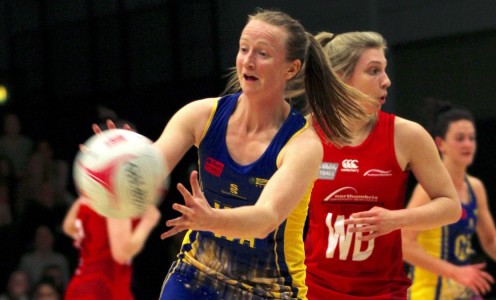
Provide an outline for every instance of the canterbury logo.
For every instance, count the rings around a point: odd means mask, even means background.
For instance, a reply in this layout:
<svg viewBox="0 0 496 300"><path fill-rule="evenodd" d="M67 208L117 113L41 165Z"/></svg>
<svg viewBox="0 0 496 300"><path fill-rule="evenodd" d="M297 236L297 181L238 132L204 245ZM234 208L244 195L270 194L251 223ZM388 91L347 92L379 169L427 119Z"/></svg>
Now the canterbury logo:
<svg viewBox="0 0 496 300"><path fill-rule="evenodd" d="M347 159L342 161L342 167L346 169L356 169L359 167L357 166L358 160L351 159Z"/></svg>

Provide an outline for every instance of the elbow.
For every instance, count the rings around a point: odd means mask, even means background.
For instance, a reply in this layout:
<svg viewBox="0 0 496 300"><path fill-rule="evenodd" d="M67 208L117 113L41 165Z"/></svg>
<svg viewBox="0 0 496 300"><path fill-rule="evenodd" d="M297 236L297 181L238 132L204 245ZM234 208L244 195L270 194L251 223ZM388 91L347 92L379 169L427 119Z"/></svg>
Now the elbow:
<svg viewBox="0 0 496 300"><path fill-rule="evenodd" d="M454 198L452 202L452 207L451 212L449 215L450 217L449 222L450 224L459 221L462 216L462 211L461 202L457 199L459 198Z"/></svg>
<svg viewBox="0 0 496 300"><path fill-rule="evenodd" d="M112 256L113 260L119 264L124 265L129 265L131 262L132 257L127 255L123 255L119 254L115 255L113 254Z"/></svg>
<svg viewBox="0 0 496 300"><path fill-rule="evenodd" d="M479 234L479 242L481 247L484 252L494 260L496 260L496 237L492 237L492 236L487 238L481 237Z"/></svg>
<svg viewBox="0 0 496 300"><path fill-rule="evenodd" d="M68 224L64 223L62 227L62 232L66 235L70 237L72 237L73 236L71 228Z"/></svg>
<svg viewBox="0 0 496 300"><path fill-rule="evenodd" d="M254 237L258 239L263 239L267 238L269 234L275 230L276 230L277 226L278 225L272 225L268 226L263 226L263 228L261 228L256 232Z"/></svg>
<svg viewBox="0 0 496 300"><path fill-rule="evenodd" d="M270 214L261 225L255 233L255 238L260 239L264 239L275 230L276 230L279 225L280 225L282 221L280 222L278 221L278 217L274 214Z"/></svg>
<svg viewBox="0 0 496 300"><path fill-rule="evenodd" d="M134 255L123 249L114 250L112 249L111 253L113 260L119 264L123 265L127 265L131 264L131 261Z"/></svg>
<svg viewBox="0 0 496 300"><path fill-rule="evenodd" d="M73 239L77 239L78 237L78 228L82 227L81 222L80 220L65 220L62 226L62 230L64 234Z"/></svg>

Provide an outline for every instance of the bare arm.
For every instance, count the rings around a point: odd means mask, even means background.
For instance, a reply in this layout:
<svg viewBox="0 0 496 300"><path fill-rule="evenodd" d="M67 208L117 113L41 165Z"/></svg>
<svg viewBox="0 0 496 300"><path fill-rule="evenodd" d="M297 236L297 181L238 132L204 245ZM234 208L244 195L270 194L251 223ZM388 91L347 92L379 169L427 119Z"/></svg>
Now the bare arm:
<svg viewBox="0 0 496 300"><path fill-rule="evenodd" d="M63 232L68 236L75 240L79 238L78 233L78 229L76 225L76 221L77 215L82 200L81 196L72 204L65 216L62 226Z"/></svg>
<svg viewBox="0 0 496 300"><path fill-rule="evenodd" d="M418 124L404 119L399 118L398 123L395 127L396 131L395 136L395 144L402 153L398 154L400 160L404 156L408 162L407 166L411 169L415 177L431 200L420 206L414 207L401 211L402 224L400 228L407 229L415 229L420 230L433 228L455 222L460 218L461 212L461 205L457 193L450 176L443 164L435 144L432 138L425 129Z"/></svg>
<svg viewBox="0 0 496 300"><path fill-rule="evenodd" d="M197 100L189 103L176 112L169 121L158 139L153 145L163 154L168 173L165 173L163 177L168 176L189 149L194 145L198 145L201 140L203 132L213 107L218 98L205 98L207 99ZM93 124L92 127L96 135L102 132L97 124ZM107 127L110 129L116 129L115 125L111 120L107 120ZM130 125L124 125L123 129L131 130Z"/></svg>
<svg viewBox="0 0 496 300"><path fill-rule="evenodd" d="M182 108L170 119L159 138L154 144L163 154L169 170L173 169L189 149L194 145L198 146L201 140L205 127L217 98L207 98L209 99L198 100L190 103Z"/></svg>
<svg viewBox="0 0 496 300"><path fill-rule="evenodd" d="M132 226L132 222L130 218L122 219L117 219L107 218L107 228L109 235L112 256L114 260L122 264L132 261L130 260L141 251L149 235L160 219L160 211L154 206L150 206L141 217L139 222L133 230Z"/></svg>
<svg viewBox="0 0 496 300"><path fill-rule="evenodd" d="M174 204L173 208L184 215L167 222L167 226L173 226L173 228L162 235L162 239L187 229L211 231L221 235L239 238L264 238L288 217L290 213L298 204L304 195L311 187L317 176L323 153L321 142L312 130L307 130L288 144L286 151L281 157L279 168L268 181L255 206L247 206L230 209L214 209L209 206L198 184L197 173L193 172L191 176L192 193L186 190L183 185L178 186L185 199L186 205Z"/></svg>
<svg viewBox="0 0 496 300"><path fill-rule="evenodd" d="M421 206L397 210L389 210L379 207L375 207L368 211L352 214L352 219L345 220L345 224L364 224L365 226L353 228L351 231L372 232L372 234L360 237L364 240L369 240L397 229L413 229L420 230L433 228L458 221L461 213L461 206L455 189L450 176L441 160L433 140L426 130L416 123L397 117L395 121L395 149L399 165L405 170L410 169L427 193L430 201Z"/></svg>
<svg viewBox="0 0 496 300"><path fill-rule="evenodd" d="M204 128L216 99L211 98L209 99L197 100L186 105L177 112L171 119L166 126L158 140L154 144L164 156L169 172L173 169L182 158L187 151L194 145L198 144L201 139ZM160 217L160 213L156 207L151 207L141 218L139 223L133 231L132 226L132 221L129 219L108 219L107 222L112 254L115 260L121 263L129 262L135 255L141 251L147 238L152 230L156 225Z"/></svg>
<svg viewBox="0 0 496 300"><path fill-rule="evenodd" d="M394 135L402 145L397 146L407 154L409 163L408 165L431 201L417 207L412 207L404 211L402 216L404 221L402 228L407 229L417 229L419 230L432 228L456 222L460 218L461 212L461 205L457 193L450 176L443 163L434 142L432 138L425 129L416 123L402 119L397 127L398 129L398 135Z"/></svg>
<svg viewBox="0 0 496 300"><path fill-rule="evenodd" d="M493 260L496 260L496 231L494 221L491 215L488 203L486 191L483 183L478 179L469 175L469 179L476 195L477 201L477 233L481 246L485 253L489 255Z"/></svg>

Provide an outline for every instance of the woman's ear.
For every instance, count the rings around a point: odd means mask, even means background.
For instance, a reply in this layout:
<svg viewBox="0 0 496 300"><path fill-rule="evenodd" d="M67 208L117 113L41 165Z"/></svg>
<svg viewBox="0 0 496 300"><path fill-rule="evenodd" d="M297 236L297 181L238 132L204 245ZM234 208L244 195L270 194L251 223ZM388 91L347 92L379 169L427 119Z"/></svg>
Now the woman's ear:
<svg viewBox="0 0 496 300"><path fill-rule="evenodd" d="M290 64L287 70L286 69L285 78L286 80L290 80L292 78L300 71L301 67L301 60L297 59L290 63Z"/></svg>

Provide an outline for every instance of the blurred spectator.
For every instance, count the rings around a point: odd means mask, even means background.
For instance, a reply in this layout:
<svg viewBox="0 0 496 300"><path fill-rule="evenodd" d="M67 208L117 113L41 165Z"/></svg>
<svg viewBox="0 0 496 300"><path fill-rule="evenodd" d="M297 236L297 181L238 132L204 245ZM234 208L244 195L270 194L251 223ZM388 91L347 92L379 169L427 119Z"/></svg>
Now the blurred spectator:
<svg viewBox="0 0 496 300"><path fill-rule="evenodd" d="M12 215L15 219L19 214L20 208L18 204L17 199L18 181L14 172L14 168L12 162L6 157L0 155L0 185L5 185L8 189L8 194L10 207Z"/></svg>
<svg viewBox="0 0 496 300"><path fill-rule="evenodd" d="M21 133L21 122L18 116L12 112L5 115L3 128L5 132L0 137L0 155L8 158L13 164L15 174L17 178L21 178L24 174L25 169L29 156L31 153L33 145L31 138L26 136Z"/></svg>
<svg viewBox="0 0 496 300"><path fill-rule="evenodd" d="M48 279L52 281L59 291L64 292L66 288L67 283L64 278L64 271L60 265L56 264L50 264L45 267L42 273L41 280Z"/></svg>
<svg viewBox="0 0 496 300"><path fill-rule="evenodd" d="M8 225L0 226L0 293L5 291L4 289L8 284L9 280L9 276L15 271L18 265L20 255L24 250L19 241L19 235L15 228L15 223Z"/></svg>
<svg viewBox="0 0 496 300"><path fill-rule="evenodd" d="M55 265L59 266L63 274L63 285L67 284L69 276L69 266L67 257L63 254L54 251L54 235L48 226L41 225L36 229L36 233L34 241L34 246L33 250L22 255L19 266L19 269L27 273L31 282L37 282L42 279L42 272L49 266Z"/></svg>
<svg viewBox="0 0 496 300"><path fill-rule="evenodd" d="M55 202L60 202L67 205L73 202L75 197L68 192L69 169L68 164L66 161L55 158L52 146L50 142L46 140L42 140L37 143L36 149L30 157L27 165L25 175L20 183L21 189L20 197L25 201L38 190L40 189L44 182L48 182L52 184L53 188L53 194Z"/></svg>
<svg viewBox="0 0 496 300"><path fill-rule="evenodd" d="M3 184L0 181L0 227L8 226L12 224L12 213L10 199L9 189L7 185Z"/></svg>
<svg viewBox="0 0 496 300"><path fill-rule="evenodd" d="M29 200L21 219L20 228L20 234L24 244L33 240L34 233L37 227L41 225L46 225L57 235L57 241L60 241L60 239L65 238L61 230L61 225L68 207L65 203L57 202L55 198L53 185L49 182L44 182L38 190L33 192L33 198Z"/></svg>
<svg viewBox="0 0 496 300"><path fill-rule="evenodd" d="M10 274L5 293L0 295L0 300L28 300L30 285L29 279L27 273L20 270L15 270Z"/></svg>
<svg viewBox="0 0 496 300"><path fill-rule="evenodd" d="M44 279L36 283L33 289L32 294L31 300L58 300L62 299L62 293L50 279Z"/></svg>
<svg viewBox="0 0 496 300"><path fill-rule="evenodd" d="M15 251L17 243L13 242L13 232L15 225L10 201L9 188L4 182L0 181L0 287L4 287L7 283L10 272L16 267L16 263L11 259L13 258L12 251Z"/></svg>

